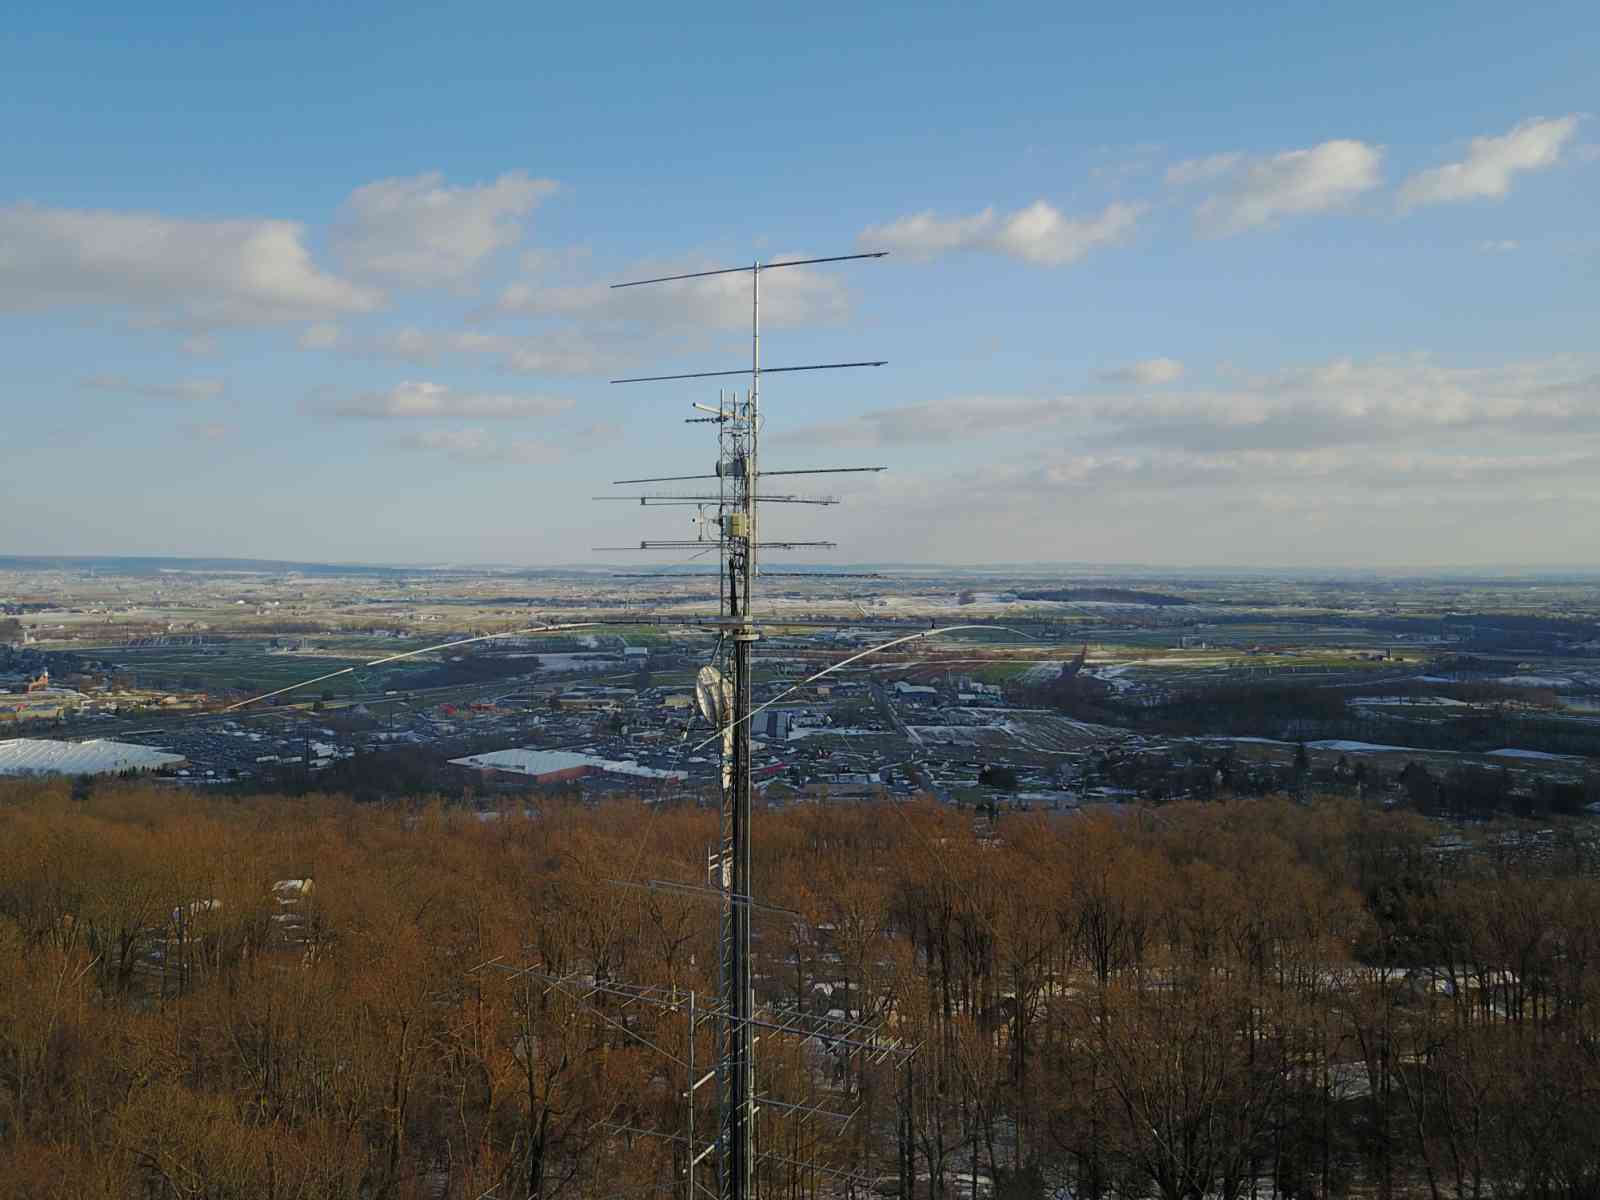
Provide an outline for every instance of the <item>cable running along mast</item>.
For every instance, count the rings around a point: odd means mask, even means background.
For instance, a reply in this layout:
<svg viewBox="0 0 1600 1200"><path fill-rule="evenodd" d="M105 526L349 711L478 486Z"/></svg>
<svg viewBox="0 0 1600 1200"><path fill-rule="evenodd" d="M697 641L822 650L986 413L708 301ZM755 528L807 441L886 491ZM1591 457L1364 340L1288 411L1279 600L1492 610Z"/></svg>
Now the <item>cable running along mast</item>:
<svg viewBox="0 0 1600 1200"><path fill-rule="evenodd" d="M720 1200L749 1200L754 1194L756 1092L753 1053L757 1019L751 976L751 790L752 646L760 636L755 617L754 593L761 550L833 548L830 542L763 542L758 538L762 503L829 503L832 499L759 494L762 476L882 471L882 466L763 472L760 459L761 399L760 288L764 271L806 265L883 258L886 251L762 264L638 280L612 286L624 288L744 272L751 278L751 358L749 368L626 378L613 383L672 381L749 374L745 396L719 390L717 406L693 405L703 415L688 420L717 426L719 455L712 475L615 481L619 484L716 479L716 494L671 500L697 505L697 538L639 542L639 550L713 548L720 552L719 646L716 664L703 668L697 689L702 714L718 732L722 757L719 844L708 856L708 874L722 898L719 1047L715 1075L718 1090L719 1126L714 1144ZM880 360L766 368L767 374L883 366ZM646 507L667 497L640 496ZM690 1145L690 1188L696 1154Z"/></svg>

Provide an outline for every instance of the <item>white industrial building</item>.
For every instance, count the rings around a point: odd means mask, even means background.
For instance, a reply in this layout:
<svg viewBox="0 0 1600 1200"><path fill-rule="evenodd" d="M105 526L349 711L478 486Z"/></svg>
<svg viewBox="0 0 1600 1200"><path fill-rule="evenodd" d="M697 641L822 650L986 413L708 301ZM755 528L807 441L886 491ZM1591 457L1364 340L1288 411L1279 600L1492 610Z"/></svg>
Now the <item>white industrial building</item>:
<svg viewBox="0 0 1600 1200"><path fill-rule="evenodd" d="M452 764L484 770L496 770L531 776L537 782L548 783L563 782L594 773L601 773L664 780L685 780L687 772L646 767L632 760L610 760L589 754L560 750L514 748L451 760Z"/></svg>
<svg viewBox="0 0 1600 1200"><path fill-rule="evenodd" d="M20 738L0 741L0 775L18 776L41 775L90 775L120 773L126 771L155 771L180 767L188 761L183 756L156 750L142 745L99 739L77 742L43 739Z"/></svg>

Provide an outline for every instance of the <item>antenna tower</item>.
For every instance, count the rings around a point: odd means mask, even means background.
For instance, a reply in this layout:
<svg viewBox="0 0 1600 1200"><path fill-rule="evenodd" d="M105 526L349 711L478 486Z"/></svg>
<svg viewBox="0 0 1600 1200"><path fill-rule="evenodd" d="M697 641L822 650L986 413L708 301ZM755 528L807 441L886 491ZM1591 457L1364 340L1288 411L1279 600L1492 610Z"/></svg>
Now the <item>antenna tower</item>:
<svg viewBox="0 0 1600 1200"><path fill-rule="evenodd" d="M615 481L617 485L715 481L700 494L640 495L639 504L696 506L696 538L639 542L638 550L718 550L721 558L719 615L713 624L719 635L714 663L701 670L697 691L701 713L721 735L721 798L718 846L708 854L708 874L722 901L718 1057L714 1073L718 1091L719 1129L707 1153L717 1152L720 1200L750 1200L754 1193L756 1091L753 1053L756 1027L785 1029L757 1016L751 976L751 910L756 907L751 876L752 710L752 645L761 637L755 611L755 583L762 551L834 548L834 542L760 541L760 508L767 503L834 504L835 498L761 494L763 478L882 471L881 466L770 471L760 466L761 378L766 374L883 366L882 360L767 367L761 366L760 311L761 276L766 271L808 265L883 258L886 251L769 263L646 279L612 285L626 288L747 272L751 282L751 358L749 368L617 379L612 383L639 383L749 375L745 393L719 391L717 406L693 405L702 415L687 420L717 426L718 456L713 473ZM696 1150L689 1146L691 1196Z"/></svg>

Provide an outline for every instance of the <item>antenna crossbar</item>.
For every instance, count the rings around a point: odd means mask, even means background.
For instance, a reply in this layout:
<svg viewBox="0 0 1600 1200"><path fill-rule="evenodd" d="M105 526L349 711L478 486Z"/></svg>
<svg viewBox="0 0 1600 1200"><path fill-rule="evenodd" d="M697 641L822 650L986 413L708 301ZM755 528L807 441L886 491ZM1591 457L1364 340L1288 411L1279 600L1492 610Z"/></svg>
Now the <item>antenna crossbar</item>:
<svg viewBox="0 0 1600 1200"><path fill-rule="evenodd" d="M848 473L877 473L887 470L885 466L871 466L869 467L852 467L809 469L794 469L758 472L762 476L783 476Z"/></svg>
<svg viewBox="0 0 1600 1200"><path fill-rule="evenodd" d="M620 501L637 502L643 506L660 505L700 505L721 503L722 497L715 495L647 495L643 496L598 496L591 498L598 501ZM754 498L759 503L780 503L826 505L836 505L841 501L836 497L803 497L791 495L759 495Z"/></svg>
<svg viewBox="0 0 1600 1200"><path fill-rule="evenodd" d="M886 471L886 466L871 466L812 469L797 469L755 472L757 477L806 475L852 473L874 473ZM662 482L673 482L729 478L712 472L711 474L704 474L617 480L612 482L614 486Z"/></svg>
<svg viewBox="0 0 1600 1200"><path fill-rule="evenodd" d="M887 257L889 252L881 251L848 255L781 261L650 278L609 285L613 289L618 289L679 280L750 272L824 263Z"/></svg>
<svg viewBox="0 0 1600 1200"><path fill-rule="evenodd" d="M615 379L608 381L613 384L707 378L753 374L752 367L740 369ZM765 367L757 369L759 374L764 374L880 366L886 365L887 360L843 362L780 367Z"/></svg>
<svg viewBox="0 0 1600 1200"><path fill-rule="evenodd" d="M690 549L711 549L722 545L720 541L690 539L670 540L641 540L637 546L602 546L593 548L598 552L613 552L641 550ZM826 541L762 541L751 544L760 549L790 550L799 549L837 549L837 543Z"/></svg>

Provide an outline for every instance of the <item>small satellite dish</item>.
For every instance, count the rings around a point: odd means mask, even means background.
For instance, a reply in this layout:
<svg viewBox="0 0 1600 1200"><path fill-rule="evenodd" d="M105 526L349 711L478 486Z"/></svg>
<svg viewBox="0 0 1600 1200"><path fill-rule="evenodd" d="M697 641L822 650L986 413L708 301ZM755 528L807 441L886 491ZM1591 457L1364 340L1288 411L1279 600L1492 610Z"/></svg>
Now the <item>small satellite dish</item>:
<svg viewBox="0 0 1600 1200"><path fill-rule="evenodd" d="M722 727L732 703L732 685L717 667L708 664L698 672L696 683L696 698L699 712L712 727Z"/></svg>

